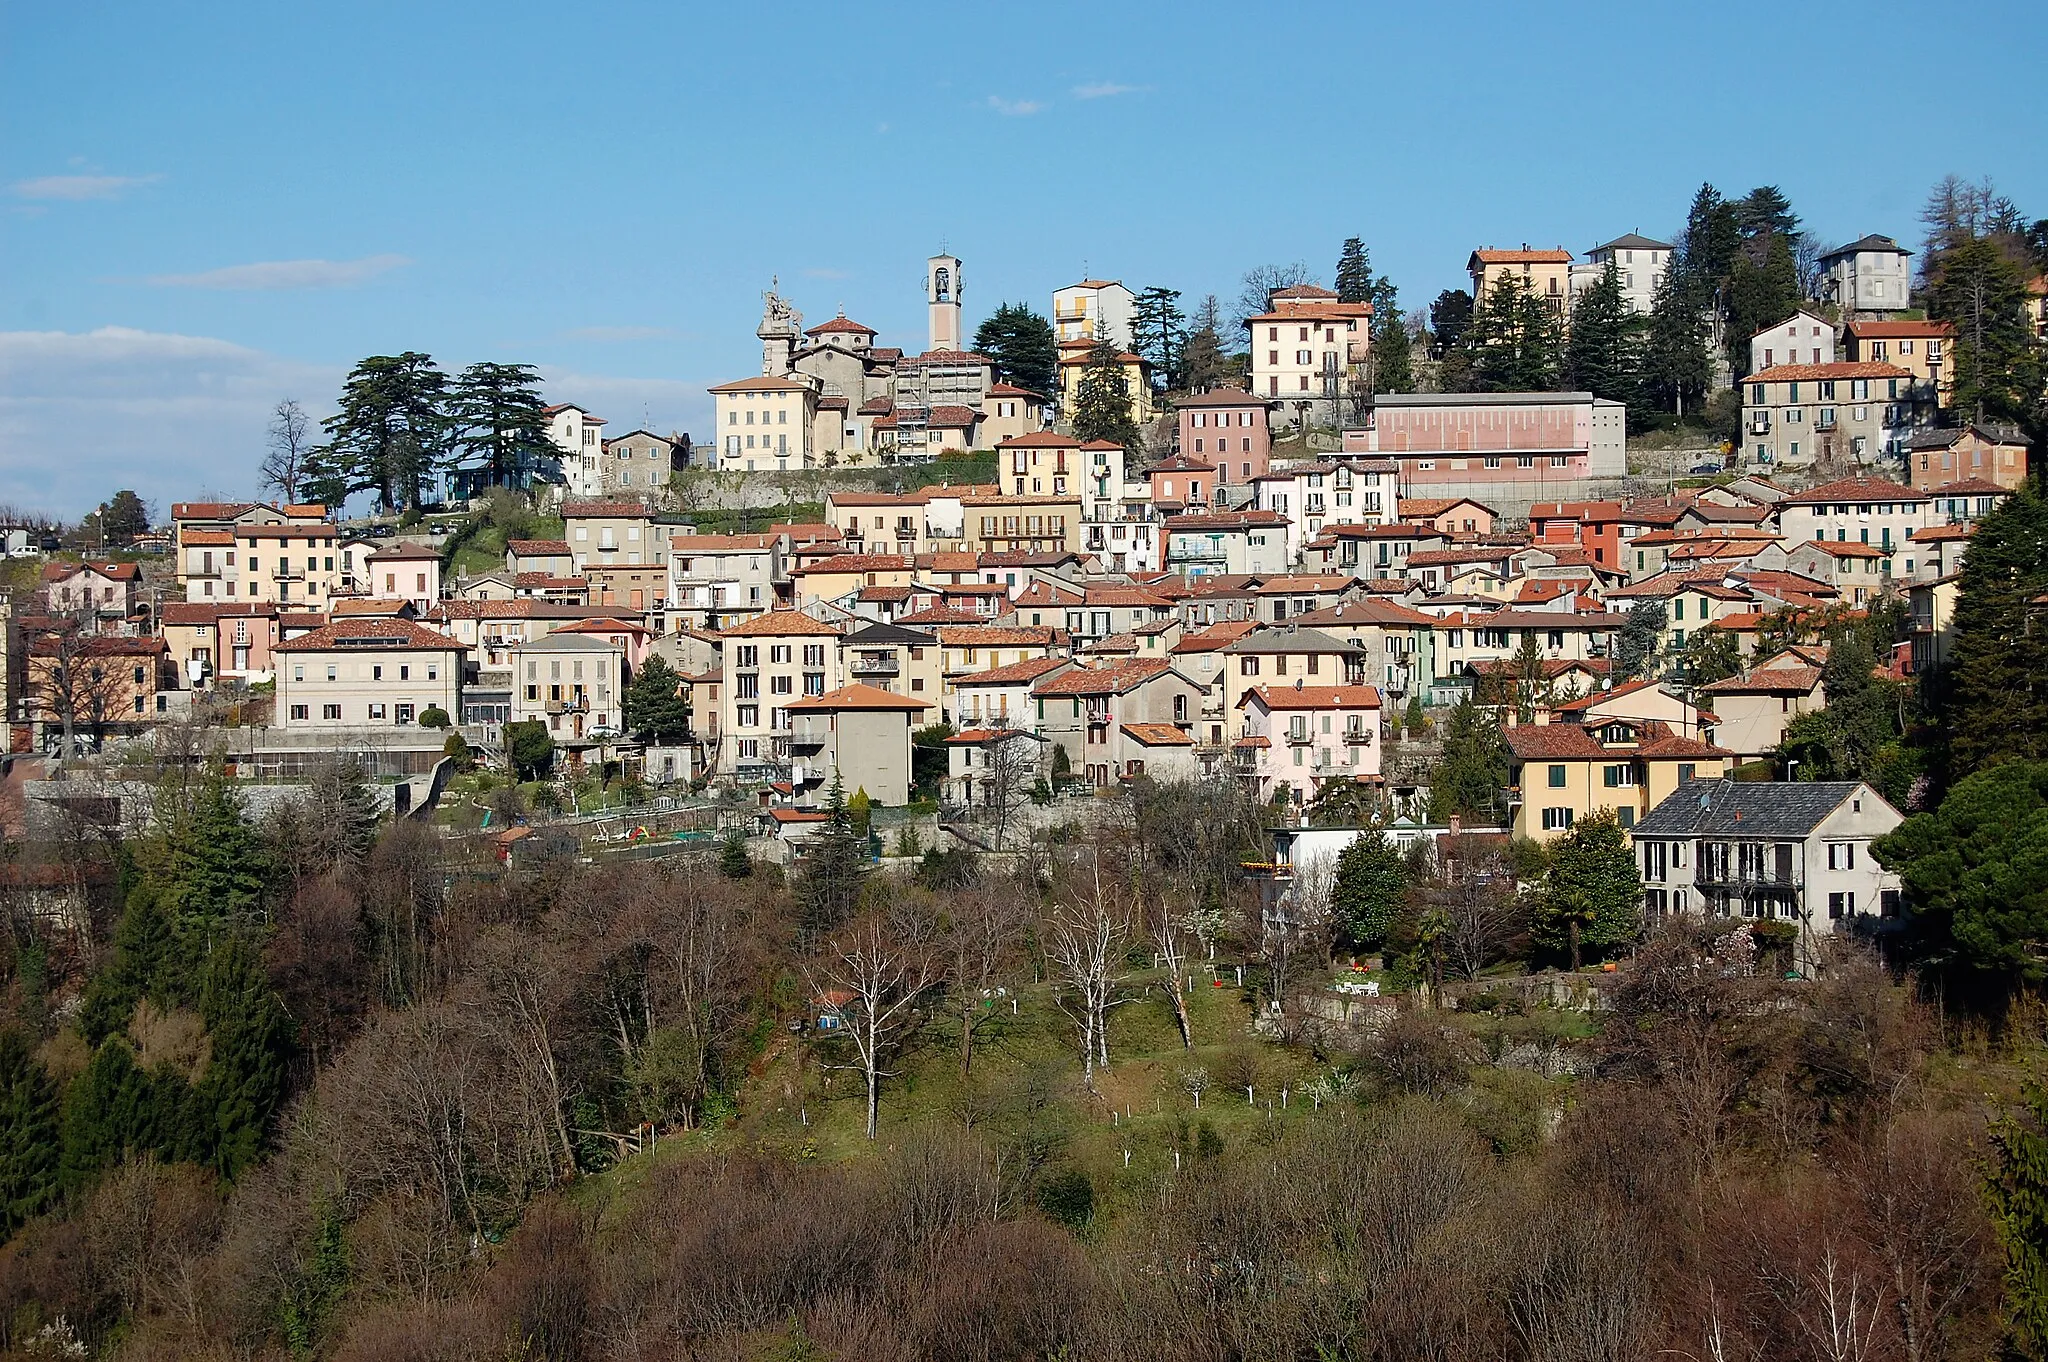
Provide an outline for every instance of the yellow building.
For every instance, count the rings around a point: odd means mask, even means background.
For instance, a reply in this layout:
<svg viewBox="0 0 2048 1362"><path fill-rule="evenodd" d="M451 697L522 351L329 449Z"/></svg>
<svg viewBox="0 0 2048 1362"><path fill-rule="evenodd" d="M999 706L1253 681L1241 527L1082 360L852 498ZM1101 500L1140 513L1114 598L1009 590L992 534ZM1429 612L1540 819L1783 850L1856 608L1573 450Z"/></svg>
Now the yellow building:
<svg viewBox="0 0 2048 1362"><path fill-rule="evenodd" d="M1026 552L1033 553L1080 552L1082 548L1081 501L1078 494L1059 496L1004 496L963 498L962 551L974 553Z"/></svg>
<svg viewBox="0 0 2048 1362"><path fill-rule="evenodd" d="M1471 280L1475 311L1483 309L1489 295L1502 278L1511 278L1530 293L1543 299L1561 320L1565 317L1570 293L1570 268L1574 256L1564 249L1531 249L1526 243L1519 249L1482 248L1471 253L1467 267Z"/></svg>
<svg viewBox="0 0 2048 1362"><path fill-rule="evenodd" d="M1672 734L1666 725L1648 721L1609 719L1590 727L1571 723L1514 726L1503 732L1510 752L1509 813L1512 833L1546 842L1563 834L1581 819L1610 808L1627 829L1689 779L1723 777L1733 756L1723 748Z"/></svg>
<svg viewBox="0 0 2048 1362"><path fill-rule="evenodd" d="M1058 365L1059 395L1062 412L1071 414L1075 409L1081 383L1086 374L1097 343L1089 340L1073 340L1060 343ZM1117 355L1130 397L1132 419L1141 426L1153 418L1150 379L1150 364L1139 355L1120 350Z"/></svg>

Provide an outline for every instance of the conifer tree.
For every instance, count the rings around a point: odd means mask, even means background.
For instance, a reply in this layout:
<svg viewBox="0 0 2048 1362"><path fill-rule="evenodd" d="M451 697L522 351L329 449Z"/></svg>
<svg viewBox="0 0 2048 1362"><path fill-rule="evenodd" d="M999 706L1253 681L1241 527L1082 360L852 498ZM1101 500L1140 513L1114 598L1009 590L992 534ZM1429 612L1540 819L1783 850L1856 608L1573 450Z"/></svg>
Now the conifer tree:
<svg viewBox="0 0 2048 1362"><path fill-rule="evenodd" d="M375 491L378 506L393 510L421 505L448 452L450 429L446 406L447 378L428 355L408 351L396 356L375 356L361 360L347 378L337 414L322 423L328 442L308 452L302 484L307 495L336 506L358 492Z"/></svg>
<svg viewBox="0 0 2048 1362"><path fill-rule="evenodd" d="M87 1044L97 1045L106 1037L126 1028L137 1004L143 997L164 992L163 973L173 953L172 921L160 886L147 878L133 887L115 928L107 959L88 981L77 1021Z"/></svg>
<svg viewBox="0 0 2048 1362"><path fill-rule="evenodd" d="M1568 379L1574 389L1591 392L1595 397L1622 402L1634 416L1643 407L1641 325L1623 294L1618 265L1611 259L1597 282L1576 302L1567 348Z"/></svg>
<svg viewBox="0 0 2048 1362"><path fill-rule="evenodd" d="M1962 568L1959 593L1953 615L1953 642L1944 684L1935 687L1941 721L1938 727L1949 743L1948 779L1954 781L1998 759L2048 760L2048 626L2036 601L2048 590L2048 505L2030 485L1976 525Z"/></svg>
<svg viewBox="0 0 2048 1362"><path fill-rule="evenodd" d="M1169 390L1182 386L1183 358L1188 338L1187 320L1178 305L1179 291L1156 286L1144 290L1135 298L1132 326L1133 350L1152 364L1155 384Z"/></svg>
<svg viewBox="0 0 2048 1362"><path fill-rule="evenodd" d="M1050 323L1025 303L1001 304L977 329L973 342L975 350L993 360L996 379L1050 397L1057 382L1057 341Z"/></svg>
<svg viewBox="0 0 2048 1362"><path fill-rule="evenodd" d="M485 485L523 487L535 481L560 482L560 449L549 436L549 420L537 370L527 365L480 362L467 367L456 379L448 396L447 417L454 432L454 447L480 467Z"/></svg>
<svg viewBox="0 0 2048 1362"><path fill-rule="evenodd" d="M1713 375L1707 310L1712 296L1687 285L1682 271L1675 267L1667 271L1654 293L1644 348L1643 365L1647 396L1679 417L1684 415L1689 401L1703 401Z"/></svg>
<svg viewBox="0 0 2048 1362"><path fill-rule="evenodd" d="M71 1084L64 1099L60 1145L59 1183L68 1191L87 1186L101 1170L118 1162L128 1153L153 1151L159 1143L158 1091L137 1064L126 1039L115 1035L100 1044L84 1071Z"/></svg>
<svg viewBox="0 0 2048 1362"><path fill-rule="evenodd" d="M1351 303L1367 302L1372 300L1374 282L1368 253L1360 237L1350 237L1343 242L1334 278L1334 286L1340 302Z"/></svg>
<svg viewBox="0 0 2048 1362"><path fill-rule="evenodd" d="M1491 819L1498 816L1509 773L1508 753L1496 720L1468 697L1461 698L1444 723L1439 756L1429 775L1429 816L1433 822L1446 823L1453 815L1465 818Z"/></svg>
<svg viewBox="0 0 2048 1362"><path fill-rule="evenodd" d="M745 834L735 827L721 842L719 866L721 874L729 880L745 879L753 874L753 866L747 850Z"/></svg>
<svg viewBox="0 0 2048 1362"><path fill-rule="evenodd" d="M1564 376L1563 343L1558 319L1544 298L1537 296L1510 275L1499 278L1463 335L1460 348L1466 359L1467 380L1472 391L1485 392L1557 391Z"/></svg>
<svg viewBox="0 0 2048 1362"><path fill-rule="evenodd" d="M208 959L201 988L200 1009L207 1027L210 1050L208 1067L193 1092L201 1155L224 1178L232 1180L258 1156L285 1091L286 1068L291 1052L291 1028L281 1005L264 974L255 947L239 933L219 942Z"/></svg>
<svg viewBox="0 0 2048 1362"><path fill-rule="evenodd" d="M1761 246L1761 260L1753 260L1747 250L1738 256L1728 278L1725 290L1727 356L1738 377L1749 373L1751 336L1788 318L1804 302L1789 238L1773 233Z"/></svg>
<svg viewBox="0 0 2048 1362"><path fill-rule="evenodd" d="M60 1146L59 1108L55 1085L19 1028L0 1029L0 1243L48 1204L57 1187Z"/></svg>
<svg viewBox="0 0 2048 1362"><path fill-rule="evenodd" d="M867 866L865 838L855 827L840 773L836 768L827 793L827 821L802 854L797 885L803 932L814 941L835 929L851 917L857 905Z"/></svg>
<svg viewBox="0 0 2048 1362"><path fill-rule="evenodd" d="M1128 450L1137 448L1140 443L1129 382L1123 363L1114 346L1103 341L1093 349L1077 388L1071 422L1075 438L1081 441L1106 440Z"/></svg>
<svg viewBox="0 0 2048 1362"><path fill-rule="evenodd" d="M663 656L652 652L625 692L625 727L639 740L660 745L682 742L690 730L690 708L681 695L681 677Z"/></svg>
<svg viewBox="0 0 2048 1362"><path fill-rule="evenodd" d="M2043 367L2026 322L2025 272L1995 241L1981 236L1964 241L1942 254L1938 274L1928 289L1929 314L1954 326L1952 405L1975 421L2021 421L2033 416L2043 388Z"/></svg>

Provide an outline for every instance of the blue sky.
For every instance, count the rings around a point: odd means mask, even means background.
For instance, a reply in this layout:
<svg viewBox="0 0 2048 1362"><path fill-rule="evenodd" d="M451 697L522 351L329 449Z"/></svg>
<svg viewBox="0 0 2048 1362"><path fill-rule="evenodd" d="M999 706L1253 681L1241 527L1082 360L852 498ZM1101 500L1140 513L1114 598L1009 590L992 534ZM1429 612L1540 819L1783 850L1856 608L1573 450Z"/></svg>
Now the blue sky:
<svg viewBox="0 0 2048 1362"><path fill-rule="evenodd" d="M1246 268L1302 259L1327 278L1343 237L1362 235L1410 308L1461 282L1464 257L1476 245L1561 244L1575 251L1629 230L1669 234L1703 179L1733 193L1775 182L1823 238L1886 232L1918 245L1917 204L1941 174L1991 175L2031 216L2048 216L2038 14L2031 7L1858 4L1584 5L782 5L443 3L72 3L10 6L0 87L0 500L77 515L122 485L162 503L202 491L253 494L267 409L288 394L324 415L347 365L364 354L426 349L451 369L481 358L539 364L556 399L579 401L627 428L708 430L706 385L755 371L760 292L774 275L812 323L842 307L896 344L922 345L921 262L942 243L964 258L968 323L1013 298L1047 310L1052 289L1087 273L1229 297ZM1948 73L1995 94L1997 119L1972 117Z"/></svg>

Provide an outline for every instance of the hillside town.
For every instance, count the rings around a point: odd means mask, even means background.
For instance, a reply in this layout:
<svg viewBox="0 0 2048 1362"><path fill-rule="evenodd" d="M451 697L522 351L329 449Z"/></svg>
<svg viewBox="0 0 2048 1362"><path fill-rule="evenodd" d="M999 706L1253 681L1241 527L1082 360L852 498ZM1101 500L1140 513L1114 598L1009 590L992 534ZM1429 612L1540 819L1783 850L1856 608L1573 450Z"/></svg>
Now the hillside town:
<svg viewBox="0 0 2048 1362"><path fill-rule="evenodd" d="M1975 528L2026 485L2029 450L2020 432L1958 405L1956 329L1916 311L1907 251L1875 234L1819 258L1814 296L1738 345L1721 339L1723 395L1740 406L1733 437L1658 464L1624 401L1565 388L1379 392L1373 291L1276 282L1244 317L1238 363L1195 385L1166 386L1142 333L1160 298L1096 277L1051 292L1050 382L1013 383L1025 360L966 348L963 260L943 253L927 261L922 345L895 345L843 312L813 326L777 291L765 293L758 373L712 386L714 438L623 432L574 402L542 408L546 440L440 471L434 513L348 519L338 505L282 499L179 501L116 556L46 553L37 531L15 532L40 574L8 618L6 673L20 811L67 801L81 778L175 729L245 773L288 782L338 754L377 778L398 813L425 816L477 762L550 792L498 830L515 841L581 781L680 809L693 803L787 861L842 803L931 814L934 836L998 852L1054 802L1118 793L1137 781L1230 781L1286 825L1478 825L1544 843L1602 816L1631 831L1682 823L1701 780L1793 782L1845 630L1873 676L1902 688L1946 666L1959 582ZM1591 333L1596 293L1637 320L1670 302L1676 246L1629 232L1589 251L1475 248L1467 262L1477 316L1519 309ZM1644 880L1650 914L1715 906L1816 931L1898 912L1898 883L1865 854L1855 875L1820 873L1818 851L1770 893ZM1474 711L1499 733L1491 788L1447 801L1445 729ZM1861 840L1897 824L1907 785L1808 758L1808 776L1850 777ZM295 489L321 485L309 452ZM2038 341L2041 280L2026 302Z"/></svg>

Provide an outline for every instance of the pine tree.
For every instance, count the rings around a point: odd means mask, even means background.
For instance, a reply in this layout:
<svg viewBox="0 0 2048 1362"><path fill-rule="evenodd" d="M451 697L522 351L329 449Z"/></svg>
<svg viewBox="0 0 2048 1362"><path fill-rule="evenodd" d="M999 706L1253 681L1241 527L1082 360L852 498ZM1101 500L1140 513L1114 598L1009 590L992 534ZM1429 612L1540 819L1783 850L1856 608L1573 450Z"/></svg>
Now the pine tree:
<svg viewBox="0 0 2048 1362"><path fill-rule="evenodd" d="M1725 293L1727 355L1738 377L1749 373L1749 341L1756 333L1784 321L1804 302L1789 238L1773 234L1761 246L1761 260L1753 260L1747 251L1738 256L1728 278Z"/></svg>
<svg viewBox="0 0 2048 1362"><path fill-rule="evenodd" d="M753 872L752 862L747 850L745 834L735 827L721 842L719 865L721 875L730 880L738 880L750 877Z"/></svg>
<svg viewBox="0 0 2048 1362"><path fill-rule="evenodd" d="M1613 811L1605 809L1577 823L1552 846L1539 902L1538 935L1547 945L1568 947L1572 970L1580 969L1584 945L1608 950L1634 939L1640 929L1641 881L1633 853Z"/></svg>
<svg viewBox="0 0 2048 1362"><path fill-rule="evenodd" d="M1376 950L1384 943L1405 900L1410 880L1408 864L1397 848L1376 828L1363 831L1338 857L1330 904L1343 937L1359 949Z"/></svg>
<svg viewBox="0 0 2048 1362"><path fill-rule="evenodd" d="M265 977L255 948L239 933L218 944L207 961L199 1005L208 1030L210 1057L206 1072L194 1090L196 1113L204 1126L198 1133L205 1147L202 1155L223 1178L231 1180L256 1160L266 1140L269 1125L282 1102L291 1047L291 1028L280 1002Z"/></svg>
<svg viewBox="0 0 2048 1362"><path fill-rule="evenodd" d="M1773 234L1789 240L1797 233L1800 219L1792 210L1789 200L1776 186L1760 186L1732 205L1737 228L1746 241L1760 241Z"/></svg>
<svg viewBox="0 0 2048 1362"><path fill-rule="evenodd" d="M670 745L684 741L690 730L690 708L681 695L681 677L660 653L651 653L625 692L625 727L639 740L660 745Z"/></svg>
<svg viewBox="0 0 2048 1362"><path fill-rule="evenodd" d="M1443 356L1459 346L1473 318L1473 298L1463 290L1443 290L1429 307L1429 330L1436 355Z"/></svg>
<svg viewBox="0 0 2048 1362"><path fill-rule="evenodd" d="M1219 385L1239 370L1227 353L1220 334L1220 305L1215 295L1207 295L1193 317L1182 358L1181 388L1190 392L1206 392Z"/></svg>
<svg viewBox="0 0 2048 1362"><path fill-rule="evenodd" d="M249 916L258 907L266 886L266 864L261 842L245 816L242 799L229 783L222 764L215 762L196 788L181 826L163 829L169 852L164 864L168 909L176 916L234 920Z"/></svg>
<svg viewBox="0 0 2048 1362"><path fill-rule="evenodd" d="M125 1038L115 1036L101 1043L84 1071L71 1084L64 1099L60 1145L59 1182L65 1189L75 1191L88 1185L101 1170L116 1163L129 1152L153 1151L158 1145L157 1093L148 1077L138 1068Z"/></svg>
<svg viewBox="0 0 2048 1362"><path fill-rule="evenodd" d="M1003 304L977 328L973 342L975 350L994 361L995 379L1050 397L1057 382L1057 340L1050 323L1025 303Z"/></svg>
<svg viewBox="0 0 2048 1362"><path fill-rule="evenodd" d="M1617 636L1614 650L1613 667L1616 683L1645 678L1656 669L1660 644L1668 616L1665 603L1655 600L1643 600L1630 609Z"/></svg>
<svg viewBox="0 0 2048 1362"><path fill-rule="evenodd" d="M1580 298L1573 311L1566 361L1572 386L1601 398L1621 402L1634 414L1642 407L1642 325L1623 295L1618 265L1610 259L1599 280Z"/></svg>
<svg viewBox="0 0 2048 1362"><path fill-rule="evenodd" d="M1334 286L1340 302L1359 303L1371 301L1374 281L1368 253L1360 237L1352 237L1344 240L1335 273Z"/></svg>
<svg viewBox="0 0 2048 1362"><path fill-rule="evenodd" d="M374 846L383 811L372 789L370 778L360 763L346 758L329 762L314 773L311 783L312 808L332 851L332 864L353 867L361 864ZM461 743L460 734L450 734L453 742Z"/></svg>
<svg viewBox="0 0 2048 1362"><path fill-rule="evenodd" d="M88 1044L97 1045L106 1037L126 1028L140 999L163 992L163 974L173 954L172 921L160 886L146 879L132 888L115 927L108 958L87 982L77 1024Z"/></svg>
<svg viewBox="0 0 2048 1362"><path fill-rule="evenodd" d="M1154 286L1144 290L1135 298L1132 331L1134 351L1151 363L1155 381L1166 390L1181 387L1183 377L1183 358L1188 338L1187 319L1178 306L1179 291Z"/></svg>
<svg viewBox="0 0 2048 1362"><path fill-rule="evenodd" d="M1415 384L1411 338L1397 307L1374 316L1371 337L1371 352L1374 363L1374 388L1376 393L1405 393L1414 391Z"/></svg>
<svg viewBox="0 0 2048 1362"><path fill-rule="evenodd" d="M1510 275L1500 277L1461 338L1460 349L1468 359L1467 378L1471 390L1482 392L1557 391L1565 371L1563 343L1559 322L1547 303Z"/></svg>
<svg viewBox="0 0 2048 1362"><path fill-rule="evenodd" d="M309 452L303 483L307 495L336 506L358 492L374 491L379 507L394 509L420 506L449 449L449 422L446 407L447 378L427 354L409 351L397 356L376 356L361 360L347 378L337 414L322 423L328 442Z"/></svg>
<svg viewBox="0 0 2048 1362"><path fill-rule="evenodd" d="M1690 207L1675 266L1684 287L1711 304L1725 282L1742 243L1736 207L1724 199L1711 183L1701 185Z"/></svg>
<svg viewBox="0 0 2048 1362"><path fill-rule="evenodd" d="M1128 450L1137 448L1141 442L1133 411L1133 396L1123 362L1114 346L1102 341L1093 349L1077 387L1071 423L1075 438L1081 441L1106 440Z"/></svg>
<svg viewBox="0 0 2048 1362"><path fill-rule="evenodd" d="M1713 377L1710 332L1706 311L1711 295L1686 285L1682 271L1674 267L1659 282L1654 294L1643 354L1643 371L1647 396L1682 418L1689 400L1702 402Z"/></svg>
<svg viewBox="0 0 2048 1362"><path fill-rule="evenodd" d="M865 838L856 831L840 774L836 768L827 793L827 821L805 849L801 859L797 884L803 934L814 940L831 932L851 917L857 905L867 866Z"/></svg>
<svg viewBox="0 0 2048 1362"><path fill-rule="evenodd" d="M0 1243L47 1205L56 1191L61 1146L58 1099L55 1084L19 1029L0 1030Z"/></svg>
<svg viewBox="0 0 2048 1362"><path fill-rule="evenodd" d="M1435 823L1447 823L1451 817L1492 819L1498 816L1509 773L1508 752L1497 721L1468 697L1461 698L1445 721L1438 757L1429 774L1429 817Z"/></svg>
<svg viewBox="0 0 2048 1362"><path fill-rule="evenodd" d="M525 488L536 482L561 482L560 450L549 437L549 420L540 391L540 376L532 366L481 362L464 369L449 392L447 414L455 433L455 447L481 469L483 485Z"/></svg>
<svg viewBox="0 0 2048 1362"><path fill-rule="evenodd" d="M2030 485L1978 523L1962 566L1959 593L1953 615L1953 641L1944 683L1936 687L1940 720L1938 727L1949 743L1948 777L1953 782L1998 759L2048 760L2048 621L2034 601L2048 591L2048 505Z"/></svg>
<svg viewBox="0 0 2048 1362"><path fill-rule="evenodd" d="M1955 326L1952 405L1975 420L2022 421L2032 416L2042 388L2043 373L2039 352L2028 332L2024 272L1996 242L1982 237L1961 242L1945 253L1928 291L1929 315Z"/></svg>

